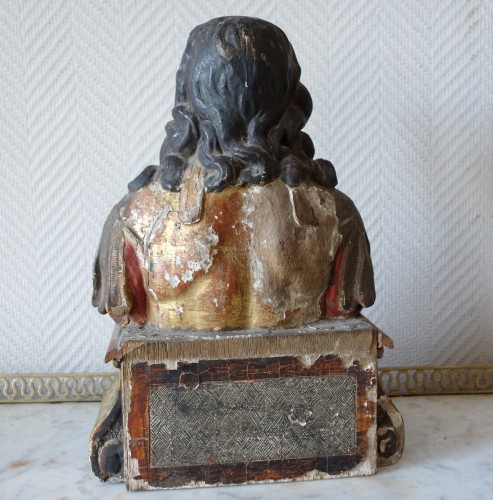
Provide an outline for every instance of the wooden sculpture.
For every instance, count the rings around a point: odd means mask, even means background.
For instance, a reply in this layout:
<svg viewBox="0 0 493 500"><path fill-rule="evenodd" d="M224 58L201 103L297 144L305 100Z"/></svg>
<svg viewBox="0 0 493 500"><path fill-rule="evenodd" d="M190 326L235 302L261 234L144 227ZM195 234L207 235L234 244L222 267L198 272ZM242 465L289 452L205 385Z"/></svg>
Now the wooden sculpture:
<svg viewBox="0 0 493 500"><path fill-rule="evenodd" d="M91 440L91 461L94 472L102 479L122 477L122 460L129 489L238 483L374 473L377 455L376 426L376 358L392 341L359 314L362 307L372 306L375 296L370 248L362 220L352 201L335 187L338 181L331 162L314 158L314 145L303 129L313 109L310 94L300 82L300 68L290 42L279 28L258 18L228 17L210 20L192 30L178 73L175 105L160 155L160 165L148 167L128 185L129 192L112 210L104 227L95 261L93 305L119 324L105 358L122 364L120 387L115 387L105 400ZM295 465L310 452L309 444L297 451L281 444L273 456L264 456L252 445L251 455L225 451L220 441L235 432L214 421L186 436L189 443L200 433L205 449L191 449L191 455L168 454L177 444L166 425L180 428L180 416L174 413L184 394L198 394L196 403L188 399L188 411L222 412L213 393L218 384L230 384L227 390L264 391L264 397L290 397L286 379L308 394L318 391L318 400L306 404L323 406L340 389L323 385L338 375L345 375L357 407L340 402L359 437L337 452L327 440L327 449L313 450L315 462ZM378 449L382 463L396 461L404 444L401 418L386 396L384 443ZM257 441L276 439L291 431L282 427L314 413L309 407L274 417L280 424ZM260 434L258 422L248 422L238 445ZM244 414L236 407L221 416L223 422L237 422ZM258 408L259 398L250 393L242 398ZM243 374L231 371L232 365L246 367ZM319 389L303 384L322 383ZM217 439L207 435L213 427ZM262 412L275 411L267 404ZM142 400L134 390L147 394ZM327 455L320 467L320 453Z"/></svg>

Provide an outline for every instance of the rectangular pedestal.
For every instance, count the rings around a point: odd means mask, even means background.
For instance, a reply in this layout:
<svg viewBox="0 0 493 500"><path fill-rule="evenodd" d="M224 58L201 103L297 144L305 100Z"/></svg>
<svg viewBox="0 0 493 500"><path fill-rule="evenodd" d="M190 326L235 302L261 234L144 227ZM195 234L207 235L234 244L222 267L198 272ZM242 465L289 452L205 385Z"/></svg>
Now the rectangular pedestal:
<svg viewBox="0 0 493 500"><path fill-rule="evenodd" d="M125 443L125 471L127 486L131 490L162 488L190 487L324 478L373 474L376 470L376 413L377 333L368 321L359 320L328 321L294 330L186 333L158 331L151 328L127 333L127 340L122 343L123 408Z"/></svg>

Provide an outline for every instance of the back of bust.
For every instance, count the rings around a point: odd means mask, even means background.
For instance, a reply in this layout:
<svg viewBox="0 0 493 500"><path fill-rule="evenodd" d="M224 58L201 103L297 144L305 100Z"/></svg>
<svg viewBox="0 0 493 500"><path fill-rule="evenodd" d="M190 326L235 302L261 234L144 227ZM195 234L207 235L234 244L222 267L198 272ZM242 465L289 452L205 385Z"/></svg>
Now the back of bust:
<svg viewBox="0 0 493 500"><path fill-rule="evenodd" d="M338 229L334 197L329 190L308 182L292 189L279 180L264 186L226 189L219 193L207 193L204 197L200 219L184 224L180 199L184 194L161 190L161 206L150 219L145 216L152 208L159 186L152 185L140 191L124 208L126 233L131 235L125 244L133 247L138 260L138 270L128 267L127 274L140 274L145 293L147 322L163 327L211 329L291 326L317 320L321 317L321 299L327 288L332 263L341 238Z"/></svg>
<svg viewBox="0 0 493 500"><path fill-rule="evenodd" d="M374 299L373 276L369 247L362 221L351 200L335 189L337 178L331 162L314 158L314 146L309 136L302 131L313 109L310 94L300 81L301 70L289 40L280 28L260 19L231 16L212 20L192 30L177 74L175 104L161 151L159 165L147 167L129 186L129 192L108 216L95 262L93 303L102 314L108 312L119 323L151 323L163 328L219 329L261 327L280 328L304 324L325 317L358 315L360 308L372 304Z"/></svg>

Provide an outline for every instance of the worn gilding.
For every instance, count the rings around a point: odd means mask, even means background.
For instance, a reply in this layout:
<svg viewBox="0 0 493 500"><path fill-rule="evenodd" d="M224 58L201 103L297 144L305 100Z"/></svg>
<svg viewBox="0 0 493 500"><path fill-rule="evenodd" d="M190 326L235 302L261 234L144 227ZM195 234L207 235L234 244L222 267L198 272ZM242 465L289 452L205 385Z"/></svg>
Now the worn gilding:
<svg viewBox="0 0 493 500"><path fill-rule="evenodd" d="M264 326L290 326L317 320L321 315L320 302L327 285L333 259L341 239L338 228L334 197L331 192L313 184L303 184L296 188L290 188L280 181L275 181L264 187L252 186L241 189L227 189L219 193L207 193L204 198L203 217L190 223L183 223L184 205L182 196L190 196L190 190L174 193L164 191L159 185L152 184L136 193L122 209L125 231L138 256L147 305L147 321L161 327L196 328L242 328Z"/></svg>

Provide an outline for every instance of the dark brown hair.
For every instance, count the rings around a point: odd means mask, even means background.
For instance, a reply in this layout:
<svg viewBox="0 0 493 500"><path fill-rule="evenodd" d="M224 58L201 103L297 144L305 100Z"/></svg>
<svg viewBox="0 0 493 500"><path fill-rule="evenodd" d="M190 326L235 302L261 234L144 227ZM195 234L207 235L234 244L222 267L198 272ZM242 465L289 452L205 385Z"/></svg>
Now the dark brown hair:
<svg viewBox="0 0 493 500"><path fill-rule="evenodd" d="M254 18L242 17L222 17L198 26L191 32L176 78L175 106L172 112L173 120L166 125L166 136L160 152L160 165L147 167L129 186L129 190L136 190L157 178L167 190L178 191L186 168L196 157L205 170L205 186L210 191L220 191L226 187L267 183L279 177L288 185L295 186L307 178L325 187L334 187L337 183L335 171L331 163L325 160L313 160L314 148L310 137L301 131L312 112L312 102L309 92L300 82L301 70L292 47L283 31L269 22Z"/></svg>

